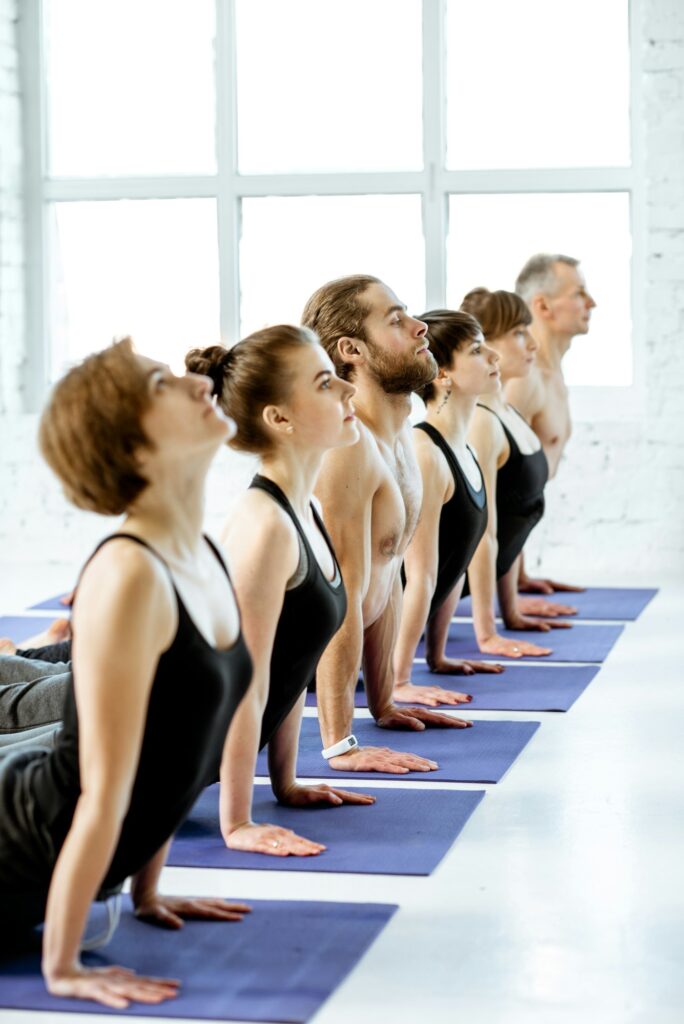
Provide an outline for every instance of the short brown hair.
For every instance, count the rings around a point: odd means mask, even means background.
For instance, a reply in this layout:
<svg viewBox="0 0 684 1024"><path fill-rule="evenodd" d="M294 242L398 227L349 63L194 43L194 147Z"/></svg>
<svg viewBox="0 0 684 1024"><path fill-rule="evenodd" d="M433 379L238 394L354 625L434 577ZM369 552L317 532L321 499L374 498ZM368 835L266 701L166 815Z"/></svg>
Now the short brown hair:
<svg viewBox="0 0 684 1024"><path fill-rule="evenodd" d="M427 342L439 368L447 367L451 365L454 352L459 350L477 338L481 333L481 327L477 320L467 312L442 309L437 309L421 314L416 318L427 324ZM433 383L428 383L418 393L425 402L429 402L438 397Z"/></svg>
<svg viewBox="0 0 684 1024"><path fill-rule="evenodd" d="M207 375L213 380L214 389L222 408L237 423L237 434L229 443L235 449L262 455L273 448L273 443L263 423L262 413L265 406L286 401L290 393L292 373L287 360L293 350L319 343L316 334L304 327L288 325L276 325L257 331L230 348L216 345L203 349L193 349L185 356L185 365L189 371Z"/></svg>
<svg viewBox="0 0 684 1024"><path fill-rule="evenodd" d="M302 323L317 333L323 345L334 364L337 375L344 380L350 379L354 367L342 360L338 348L338 342L343 336L365 340L364 322L371 309L360 300L363 293L373 284L381 283L379 279L370 275L354 275L331 281L319 288L307 301L302 316Z"/></svg>
<svg viewBox="0 0 684 1024"><path fill-rule="evenodd" d="M560 263L574 268L578 266L580 261L573 257L561 254L538 253L531 257L526 263L520 272L515 283L515 292L528 303L539 292L552 296L557 289L556 265Z"/></svg>
<svg viewBox="0 0 684 1024"><path fill-rule="evenodd" d="M521 297L513 292L502 290L491 292L483 286L470 291L464 298L460 308L475 317L479 321L486 341L495 340L519 325L529 325L532 319L529 309Z"/></svg>
<svg viewBox="0 0 684 1024"><path fill-rule="evenodd" d="M43 457L62 483L66 496L77 507L102 514L118 515L126 511L149 483L140 471L138 451L152 445L141 427L141 420L151 401L147 378L136 359L131 338L127 337L102 351L89 356L69 371L55 386L40 420L39 444Z"/></svg>

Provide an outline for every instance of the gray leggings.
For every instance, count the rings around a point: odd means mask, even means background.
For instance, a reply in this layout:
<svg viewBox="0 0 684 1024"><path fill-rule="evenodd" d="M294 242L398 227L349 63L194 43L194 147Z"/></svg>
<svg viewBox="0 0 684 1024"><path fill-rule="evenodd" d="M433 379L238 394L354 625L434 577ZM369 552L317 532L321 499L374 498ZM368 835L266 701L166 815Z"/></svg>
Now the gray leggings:
<svg viewBox="0 0 684 1024"><path fill-rule="evenodd" d="M36 745L51 747L61 726L63 704L66 691L71 679L71 663L51 663L15 656L0 656L0 755Z"/></svg>

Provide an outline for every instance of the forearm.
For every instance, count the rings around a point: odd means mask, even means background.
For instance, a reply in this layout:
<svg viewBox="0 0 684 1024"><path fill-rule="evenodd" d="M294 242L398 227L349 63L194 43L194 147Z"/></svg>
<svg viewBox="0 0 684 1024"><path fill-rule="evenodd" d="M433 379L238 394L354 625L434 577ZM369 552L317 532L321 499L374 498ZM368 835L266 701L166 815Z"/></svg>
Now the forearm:
<svg viewBox="0 0 684 1024"><path fill-rule="evenodd" d="M61 849L52 877L48 897L43 945L43 972L47 979L58 977L62 971L71 971L78 962L80 945L91 904L97 893L113 855L121 828L122 818L108 808L108 801L104 799L87 799L82 796L78 801L71 828Z"/></svg>
<svg viewBox="0 0 684 1024"><path fill-rule="evenodd" d="M369 710L377 721L393 708L392 694L394 686L394 676L392 662L392 657L397 638L401 609L402 592L400 579L398 574L390 598L384 611L377 621L366 629L364 637L363 664L364 678Z"/></svg>
<svg viewBox="0 0 684 1024"><path fill-rule="evenodd" d="M340 629L333 638L320 659L316 677L318 711L323 747L331 746L351 733L354 709L354 695L358 680L363 648L363 621L360 601L350 599L346 617Z"/></svg>
<svg viewBox="0 0 684 1024"><path fill-rule="evenodd" d="M255 673L250 689L238 708L231 723L225 743L220 772L220 823L222 835L226 840L233 830L251 820L253 783L265 702L261 691L268 688L268 680L259 679Z"/></svg>
<svg viewBox="0 0 684 1024"><path fill-rule="evenodd" d="M496 624L494 606L496 587L496 569L497 547L496 538L488 531L483 537L471 561L468 571L468 576L472 598L474 628L478 643L496 633Z"/></svg>
<svg viewBox="0 0 684 1024"><path fill-rule="evenodd" d="M408 579L403 594L398 634L393 657L395 685L410 681L416 649L426 625L434 588L434 579L414 571Z"/></svg>
<svg viewBox="0 0 684 1024"><path fill-rule="evenodd" d="M506 625L518 614L518 586L521 558L520 554L507 573L497 581L497 587L500 607L503 620Z"/></svg>
<svg viewBox="0 0 684 1024"><path fill-rule="evenodd" d="M444 657L449 628L463 588L465 577L461 577L457 583L427 623L425 634L425 643L426 661L431 668L437 660Z"/></svg>
<svg viewBox="0 0 684 1024"><path fill-rule="evenodd" d="M269 772L274 794L278 799L296 784L296 767L301 721L306 699L306 691L304 691L295 705L291 710L270 741L268 747L268 756Z"/></svg>
<svg viewBox="0 0 684 1024"><path fill-rule="evenodd" d="M134 906L138 907L151 897L157 894L159 879L167 858L172 837L169 837L168 841L164 844L143 868L131 878L131 895Z"/></svg>

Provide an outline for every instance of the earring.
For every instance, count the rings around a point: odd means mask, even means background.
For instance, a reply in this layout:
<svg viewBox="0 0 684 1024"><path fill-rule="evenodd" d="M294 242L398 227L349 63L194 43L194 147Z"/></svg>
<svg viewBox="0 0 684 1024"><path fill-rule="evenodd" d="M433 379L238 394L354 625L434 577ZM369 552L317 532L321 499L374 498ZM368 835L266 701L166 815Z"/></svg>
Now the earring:
<svg viewBox="0 0 684 1024"><path fill-rule="evenodd" d="M294 431L294 426L290 424L290 425L287 426L286 431L288 434L292 434Z"/></svg>
<svg viewBox="0 0 684 1024"><path fill-rule="evenodd" d="M436 411L438 414L442 409L446 404L450 397L452 392L452 388L450 386L445 392L441 402Z"/></svg>

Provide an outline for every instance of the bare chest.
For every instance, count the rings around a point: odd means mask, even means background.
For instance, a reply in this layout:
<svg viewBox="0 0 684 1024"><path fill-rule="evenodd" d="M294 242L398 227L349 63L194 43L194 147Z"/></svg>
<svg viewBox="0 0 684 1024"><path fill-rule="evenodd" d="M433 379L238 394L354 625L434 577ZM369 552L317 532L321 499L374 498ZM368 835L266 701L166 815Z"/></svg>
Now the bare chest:
<svg viewBox="0 0 684 1024"><path fill-rule="evenodd" d="M560 373L550 373L545 376L545 388L543 409L538 419L538 431L543 444L546 449L562 451L571 433L571 423L568 390Z"/></svg>
<svg viewBox="0 0 684 1024"><path fill-rule="evenodd" d="M419 469L410 443L405 443L402 438L393 448L378 444L379 458L378 464L381 481L374 497L372 513L371 535L374 552L386 558L392 558L403 554L416 528L422 499L422 486Z"/></svg>

